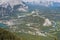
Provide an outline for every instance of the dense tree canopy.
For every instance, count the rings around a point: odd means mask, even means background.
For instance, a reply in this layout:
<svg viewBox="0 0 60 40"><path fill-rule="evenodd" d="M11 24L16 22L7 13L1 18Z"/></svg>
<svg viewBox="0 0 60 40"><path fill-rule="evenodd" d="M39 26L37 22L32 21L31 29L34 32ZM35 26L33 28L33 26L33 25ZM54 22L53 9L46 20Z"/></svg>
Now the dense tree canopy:
<svg viewBox="0 0 60 40"><path fill-rule="evenodd" d="M10 33L10 32L0 28L0 40L19 40L21 39L12 33Z"/></svg>

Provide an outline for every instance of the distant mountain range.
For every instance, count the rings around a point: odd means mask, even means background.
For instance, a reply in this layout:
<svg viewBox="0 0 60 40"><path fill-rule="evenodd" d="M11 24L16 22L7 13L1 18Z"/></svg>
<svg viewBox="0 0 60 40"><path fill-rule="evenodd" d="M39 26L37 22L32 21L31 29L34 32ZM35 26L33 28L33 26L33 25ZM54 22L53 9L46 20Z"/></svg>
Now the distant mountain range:
<svg viewBox="0 0 60 40"><path fill-rule="evenodd" d="M6 8L9 4L12 8L16 5L20 5L18 4L25 6L23 3L24 2L28 4L29 3L30 4L43 6L48 7L60 7L60 2L48 1L47 0L45 1L42 0L38 1L34 0L36 1L30 1L32 2L28 1L24 0L26 1L18 0L3 0L5 1L1 0L0 1L0 5L3 5L1 6Z"/></svg>
<svg viewBox="0 0 60 40"><path fill-rule="evenodd" d="M24 1L18 0L4 0L6 1L1 1L0 3L0 7L2 7L6 8L10 6L12 10L24 11L26 11L27 8L28 10L28 6L27 6L22 2Z"/></svg>
<svg viewBox="0 0 60 40"><path fill-rule="evenodd" d="M34 2L26 2L30 4L31 4L35 5L33 4L37 5L46 6L47 7L51 6L55 7L53 6L58 7L60 7L60 2L48 1L42 1L36 2L32 1Z"/></svg>
<svg viewBox="0 0 60 40"><path fill-rule="evenodd" d="M0 0L0 18L1 16L12 15L13 12L19 11L23 12L27 12L28 8L28 6L26 6L24 2L20 0L16 1L18 0L3 0L5 1Z"/></svg>
<svg viewBox="0 0 60 40"><path fill-rule="evenodd" d="M59 9L60 10L60 2L54 2L54 1L40 1L38 3L33 1L33 2L25 2L25 1L21 1L21 0L8 0L8 1L7 0L6 1L0 1L0 16L2 15L3 16L3 14L6 14L9 15L9 14L14 14L15 15L15 13L19 11L19 12L30 12L34 10L38 10L44 14L48 13L48 14L60 13ZM2 13L4 13L2 14Z"/></svg>

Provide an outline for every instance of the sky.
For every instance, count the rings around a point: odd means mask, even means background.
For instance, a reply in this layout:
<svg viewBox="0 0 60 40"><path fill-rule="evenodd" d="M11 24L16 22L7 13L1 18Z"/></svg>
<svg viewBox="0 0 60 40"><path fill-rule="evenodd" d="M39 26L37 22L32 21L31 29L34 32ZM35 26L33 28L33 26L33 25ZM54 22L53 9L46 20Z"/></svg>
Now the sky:
<svg viewBox="0 0 60 40"><path fill-rule="evenodd" d="M60 0L23 0L26 1L30 2L37 1L35 2L44 1L49 1L60 2Z"/></svg>
<svg viewBox="0 0 60 40"><path fill-rule="evenodd" d="M34 1L37 2L37 3L41 1L45 2L45 1L54 1L54 2L60 2L60 0L22 0L26 2L32 2ZM11 0L0 0L0 3L6 2ZM20 0L15 0L15 1L20 1ZM14 0L13 0L14 1Z"/></svg>
<svg viewBox="0 0 60 40"><path fill-rule="evenodd" d="M42 1L49 1L60 2L60 0L22 0L25 1L32 2L35 1L37 2ZM8 0L0 0L1 1L5 2L3 1L10 1Z"/></svg>

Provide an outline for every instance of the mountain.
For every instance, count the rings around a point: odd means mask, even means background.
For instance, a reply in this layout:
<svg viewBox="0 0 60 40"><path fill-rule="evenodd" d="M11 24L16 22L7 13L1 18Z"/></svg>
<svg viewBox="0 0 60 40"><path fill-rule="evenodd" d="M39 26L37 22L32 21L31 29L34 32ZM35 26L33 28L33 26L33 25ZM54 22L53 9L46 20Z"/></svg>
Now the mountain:
<svg viewBox="0 0 60 40"><path fill-rule="evenodd" d="M9 3L12 8L13 8L15 4L16 5L23 4L21 0L16 1L18 0L5 0L3 1L1 0L0 5L2 5L2 8L4 5L4 7L9 5Z"/></svg>
<svg viewBox="0 0 60 40"><path fill-rule="evenodd" d="M13 19L10 19L9 21L6 22L7 26L9 22L9 24L12 24L13 23L14 25L9 25L10 26L9 28L10 31L12 31L12 32L17 32L17 33L26 33L26 34L31 34L31 35L41 35L41 36L47 36L44 33L41 33L43 30L44 32L49 32L45 30L51 30L49 28L52 28L53 25L52 25L52 22L48 18L46 18L40 15L38 15L37 13L33 13L33 12L25 15L22 15L22 16L18 15L18 17L16 18L17 20L14 21ZM12 22L10 20L12 20ZM46 27L46 29L44 29ZM48 28L48 29L47 29Z"/></svg>
<svg viewBox="0 0 60 40"><path fill-rule="evenodd" d="M46 40L55 40L55 39L57 40L56 37L54 37L54 35L50 36L49 32L50 32L50 30L53 31L54 28L56 27L52 27L53 25L50 25L51 22L51 20L48 19L48 18L46 18L41 15L39 15L39 13L37 13L38 11L32 11L32 13L27 13L27 14L21 15L21 14L20 15L19 14L17 18L13 18L9 20L0 20L1 22L3 22L3 24L6 24L8 26L8 29L7 30L14 33L16 33L19 37L21 37L22 40L37 40L37 39L40 40L41 39L42 40L46 39ZM16 38L18 38L16 37ZM23 13L22 14L23 14ZM52 29L52 30L51 29ZM13 35L12 36L13 36Z"/></svg>
<svg viewBox="0 0 60 40"><path fill-rule="evenodd" d="M37 0L39 1L35 0L30 0L32 1L26 0L22 0L25 2L29 2L27 3L34 4L44 6L49 7L50 5L53 6L56 4L59 5L60 2L53 0L55 1L51 0Z"/></svg>
<svg viewBox="0 0 60 40"><path fill-rule="evenodd" d="M0 15L2 16L6 16L10 14L10 15L14 15L11 13L14 13L16 11L27 12L28 8L28 6L26 6L24 2L20 0L16 1L18 0L6 0L4 1L0 0Z"/></svg>
<svg viewBox="0 0 60 40"><path fill-rule="evenodd" d="M4 0L6 1L1 1L0 3L0 7L2 7L9 9L9 11L14 11L12 10L17 11L19 11L28 12L26 11L31 9L32 11L32 8L35 9L41 9L41 8L49 10L55 10L53 11L57 10L56 11L60 9L60 5L59 7L60 2L49 1L45 0L47 1L43 1L39 0L41 1L35 1L37 0L33 1L29 2L29 1L26 2L22 0L17 0L19 1L15 0ZM31 6L32 6L33 7L31 7ZM9 8L7 8L7 7L8 7Z"/></svg>
<svg viewBox="0 0 60 40"><path fill-rule="evenodd" d="M41 1L36 1L38 0L32 1L32 0L28 2L27 2L20 0L3 0L5 1L1 0L0 1L0 22L1 28L3 28L18 35L20 37L21 37L22 40L41 40L39 39L43 40L47 39L45 40L57 40L57 38L60 39L59 36L60 38L59 34L60 30L59 24L60 25L60 24L59 21L60 22L59 18L60 19L60 10L59 12L60 8L59 4L60 4L59 2L49 1L43 1L45 0ZM58 23L56 20L59 20ZM9 37L11 35L10 33ZM3 32L4 33L7 31ZM1 33L2 35L2 32ZM13 34L12 35L13 37Z"/></svg>
<svg viewBox="0 0 60 40"><path fill-rule="evenodd" d="M13 10L15 6L17 9L17 7L20 8L26 9L27 8L23 1L19 0L18 1L16 0L10 0L5 4L9 4ZM6 3L3 3L2 6L6 6L4 4Z"/></svg>
<svg viewBox="0 0 60 40"><path fill-rule="evenodd" d="M37 3L34 0L33 2L29 2L27 1L27 2L19 0L17 2L16 0L8 0L9 1L5 0L5 1L2 1L0 2L0 17L4 18L6 15L8 18L9 16L17 16L18 14L21 14L21 12L25 12L26 14L27 12L32 12L33 10L39 10L41 14L49 18L52 18L56 20L59 19L60 20L59 18L60 16L59 16L60 14L59 15L60 11L59 11L60 10L60 6L59 5L60 3L59 2L54 2L54 1L40 1ZM49 16L49 17L48 16L47 14L51 15ZM4 16L4 17L1 16ZM14 4L12 5L12 4ZM50 16L52 16L50 17ZM0 18L0 19L2 19ZM16 3L15 3L16 2ZM55 15L56 14L56 15Z"/></svg>

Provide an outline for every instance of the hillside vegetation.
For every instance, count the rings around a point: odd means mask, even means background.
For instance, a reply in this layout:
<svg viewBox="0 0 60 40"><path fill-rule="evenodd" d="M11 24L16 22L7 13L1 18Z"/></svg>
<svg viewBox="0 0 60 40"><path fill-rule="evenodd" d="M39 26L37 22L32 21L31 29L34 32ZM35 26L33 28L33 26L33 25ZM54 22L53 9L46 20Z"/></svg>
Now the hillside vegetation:
<svg viewBox="0 0 60 40"><path fill-rule="evenodd" d="M10 32L0 28L0 40L21 40L21 39L12 33L10 33Z"/></svg>

